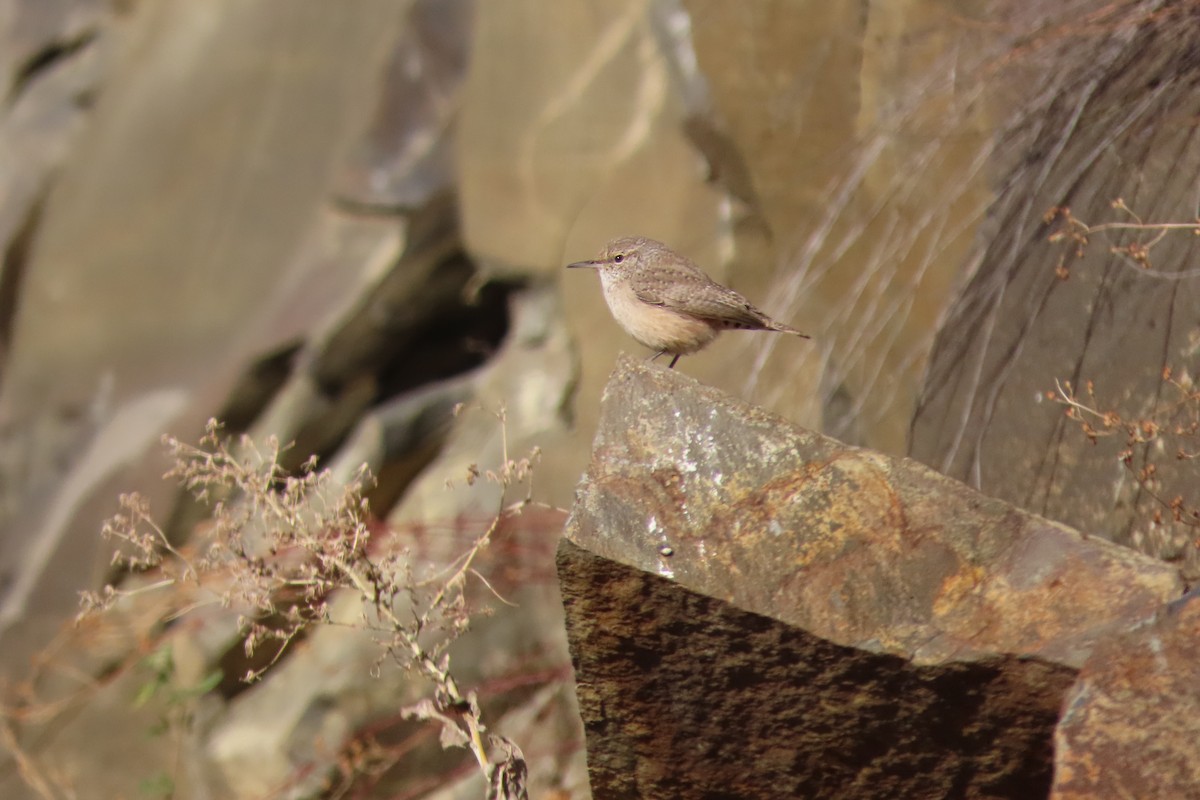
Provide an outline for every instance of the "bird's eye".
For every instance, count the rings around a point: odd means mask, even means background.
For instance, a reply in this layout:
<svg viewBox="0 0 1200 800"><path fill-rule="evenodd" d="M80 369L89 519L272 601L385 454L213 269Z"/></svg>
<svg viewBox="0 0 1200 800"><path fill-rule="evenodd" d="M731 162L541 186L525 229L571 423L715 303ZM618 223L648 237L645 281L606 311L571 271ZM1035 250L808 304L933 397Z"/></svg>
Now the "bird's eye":
<svg viewBox="0 0 1200 800"><path fill-rule="evenodd" d="M624 255L622 254L618 254L613 257L614 262L617 263L621 263L624 259Z"/></svg>

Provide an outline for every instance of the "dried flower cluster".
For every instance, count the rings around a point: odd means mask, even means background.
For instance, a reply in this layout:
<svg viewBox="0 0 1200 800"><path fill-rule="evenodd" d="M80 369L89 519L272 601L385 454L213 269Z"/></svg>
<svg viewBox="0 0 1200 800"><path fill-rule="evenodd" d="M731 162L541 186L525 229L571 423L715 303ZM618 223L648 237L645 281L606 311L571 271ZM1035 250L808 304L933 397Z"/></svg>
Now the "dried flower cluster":
<svg viewBox="0 0 1200 800"><path fill-rule="evenodd" d="M1110 203L1113 209L1126 215L1128 220L1090 225L1074 216L1069 207L1059 206L1048 209L1043 219L1046 225L1056 225L1048 238L1051 243L1066 243L1071 246L1058 259L1054 273L1061 281L1070 278L1070 261L1082 258L1093 236L1097 234L1133 234L1133 238L1109 246L1109 252L1122 257L1141 271L1154 272L1150 256L1152 249L1171 232L1189 232L1194 235L1200 235L1200 220L1180 223L1146 223L1120 197ZM1176 273L1171 277L1182 277Z"/></svg>
<svg viewBox="0 0 1200 800"><path fill-rule="evenodd" d="M1163 382L1175 395L1156 404L1152 415L1131 417L1112 409L1105 409L1097 399L1094 382L1086 381L1081 394L1068 382L1056 382L1056 391L1047 393L1047 397L1065 406L1065 416L1077 424L1084 435L1095 445L1101 438L1120 437L1124 444L1117 457L1131 477L1155 504L1149 519L1151 529L1163 536L1167 522L1185 533L1170 535L1171 541L1148 543L1147 549L1157 556L1174 553L1173 557L1195 564L1200 562L1200 506L1197 499L1177 494L1165 496L1159 472L1163 462L1189 461L1200 457L1200 393L1191 377L1185 372L1177 374L1170 368L1164 368L1161 377Z"/></svg>
<svg viewBox="0 0 1200 800"><path fill-rule="evenodd" d="M125 572L149 572L155 579L132 589L112 585L83 597L84 614L104 610L132 594L181 585L219 574L224 582L214 601L236 609L248 656L265 647L272 654L265 665L244 675L245 680L257 679L286 652L288 645L314 624L331 624L330 601L335 592L354 591L363 603L362 627L374 633L381 645L381 662L390 659L406 669L415 669L435 686L435 696L404 710L404 715L440 724L442 745L467 748L490 783L488 798L525 798L525 765L519 746L486 730L475 693L461 691L451 672L448 647L471 624L465 589L471 576L486 584L472 566L502 522L522 512L531 502L530 473L538 452L519 460L509 459L506 444L501 467L490 471L471 466L468 483L482 477L503 487L499 506L491 523L455 561L437 575L421 579L414 575L407 551L373 539L365 493L374 480L365 467L343 484L310 459L297 476L288 474L279 465L280 444L273 439L259 445L244 436L231 444L212 420L198 447L168 436L163 440L175 465L168 474L198 499L212 505L211 519L187 549L176 546L152 518L145 499L133 494L121 497L121 512L104 526L104 535L119 544L113 563ZM509 502L508 490L524 485L524 498Z"/></svg>

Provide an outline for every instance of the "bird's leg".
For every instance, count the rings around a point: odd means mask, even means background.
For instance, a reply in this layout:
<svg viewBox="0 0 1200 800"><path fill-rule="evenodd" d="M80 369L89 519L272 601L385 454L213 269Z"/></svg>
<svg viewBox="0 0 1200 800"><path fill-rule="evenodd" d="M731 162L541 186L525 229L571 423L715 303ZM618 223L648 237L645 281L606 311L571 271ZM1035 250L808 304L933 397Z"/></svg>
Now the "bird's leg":
<svg viewBox="0 0 1200 800"><path fill-rule="evenodd" d="M661 356L665 355L670 351L664 350L660 350L647 359L648 362L652 362ZM673 369L677 361L678 361L682 354L675 354L671 361L668 368Z"/></svg>

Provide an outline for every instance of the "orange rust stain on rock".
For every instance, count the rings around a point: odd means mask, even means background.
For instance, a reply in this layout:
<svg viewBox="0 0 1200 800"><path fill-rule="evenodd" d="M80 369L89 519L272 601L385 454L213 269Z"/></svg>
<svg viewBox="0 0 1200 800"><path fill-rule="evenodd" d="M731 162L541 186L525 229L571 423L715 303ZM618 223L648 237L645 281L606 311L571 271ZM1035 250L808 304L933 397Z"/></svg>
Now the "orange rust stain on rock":
<svg viewBox="0 0 1200 800"><path fill-rule="evenodd" d="M949 614L959 607L970 596L977 593L987 575L986 571L981 567L968 565L943 580L933 605L933 611L936 616L943 616Z"/></svg>
<svg viewBox="0 0 1200 800"><path fill-rule="evenodd" d="M860 453L843 453L825 462L809 462L799 469L782 475L737 499L719 515L725 520L715 520L716 526L735 531L739 542L744 544L786 535L794 542L795 564L799 566L829 559L858 543L880 540L887 546L897 546L906 525L904 509L884 470L870 458Z"/></svg>

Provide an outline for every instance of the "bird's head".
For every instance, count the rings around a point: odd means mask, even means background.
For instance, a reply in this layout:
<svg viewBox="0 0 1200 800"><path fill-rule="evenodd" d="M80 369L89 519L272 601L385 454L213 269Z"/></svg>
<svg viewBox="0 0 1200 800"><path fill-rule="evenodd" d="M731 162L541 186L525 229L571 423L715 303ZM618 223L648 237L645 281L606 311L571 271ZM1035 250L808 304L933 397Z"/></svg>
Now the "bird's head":
<svg viewBox="0 0 1200 800"><path fill-rule="evenodd" d="M666 250L666 246L654 240L643 237L622 237L610 241L597 259L572 263L567 265L568 268L593 268L599 270L603 276L611 278L620 276L636 269L659 251Z"/></svg>

